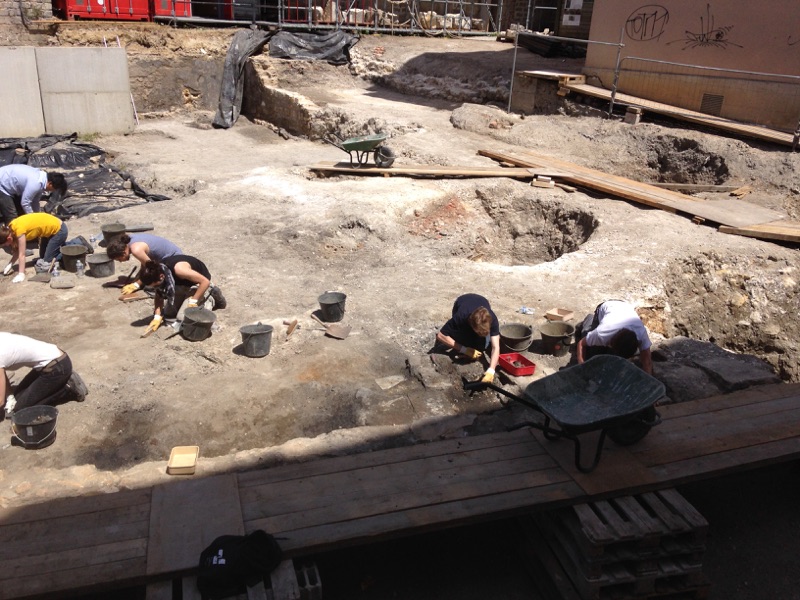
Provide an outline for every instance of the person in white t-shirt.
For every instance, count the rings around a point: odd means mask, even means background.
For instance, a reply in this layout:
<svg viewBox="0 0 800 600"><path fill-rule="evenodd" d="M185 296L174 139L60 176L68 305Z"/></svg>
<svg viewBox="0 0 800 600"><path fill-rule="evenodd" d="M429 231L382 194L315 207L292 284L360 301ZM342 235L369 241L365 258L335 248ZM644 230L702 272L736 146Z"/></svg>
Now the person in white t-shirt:
<svg viewBox="0 0 800 600"><path fill-rule="evenodd" d="M577 360L579 364L597 354L613 354L628 359L638 354L642 370L652 375L651 342L646 328L632 305L621 300L610 300L602 303L596 308L595 312L584 321L577 347Z"/></svg>
<svg viewBox="0 0 800 600"><path fill-rule="evenodd" d="M4 409L6 418L21 409L37 405L53 405L70 400L83 401L87 392L84 382L73 370L71 358L56 345L25 336L6 332L0 332L0 408ZM7 372L24 367L31 369L13 390Z"/></svg>

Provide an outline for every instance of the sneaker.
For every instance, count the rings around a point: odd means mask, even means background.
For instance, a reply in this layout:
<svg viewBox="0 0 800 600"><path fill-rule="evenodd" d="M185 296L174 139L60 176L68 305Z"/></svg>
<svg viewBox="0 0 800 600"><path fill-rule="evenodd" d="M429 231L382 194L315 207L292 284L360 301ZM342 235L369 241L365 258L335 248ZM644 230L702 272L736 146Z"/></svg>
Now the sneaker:
<svg viewBox="0 0 800 600"><path fill-rule="evenodd" d="M16 399L14 395L8 395L6 403L4 407L4 411L5 417L10 419L13 415L14 410L16 405Z"/></svg>
<svg viewBox="0 0 800 600"><path fill-rule="evenodd" d="M75 239L78 241L83 245L85 246L87 250L87 254L93 254L94 252L94 247L84 236L80 235Z"/></svg>
<svg viewBox="0 0 800 600"><path fill-rule="evenodd" d="M225 309L227 305L227 302L218 286L212 286L210 294L211 298L215 301L212 310Z"/></svg>
<svg viewBox="0 0 800 600"><path fill-rule="evenodd" d="M35 271L38 273L44 273L48 271L50 267L50 263L47 262L42 259L37 259L34 265Z"/></svg>
<svg viewBox="0 0 800 600"><path fill-rule="evenodd" d="M79 402L83 402L89 390L77 372L73 371L66 385L66 386L73 394L75 401Z"/></svg>

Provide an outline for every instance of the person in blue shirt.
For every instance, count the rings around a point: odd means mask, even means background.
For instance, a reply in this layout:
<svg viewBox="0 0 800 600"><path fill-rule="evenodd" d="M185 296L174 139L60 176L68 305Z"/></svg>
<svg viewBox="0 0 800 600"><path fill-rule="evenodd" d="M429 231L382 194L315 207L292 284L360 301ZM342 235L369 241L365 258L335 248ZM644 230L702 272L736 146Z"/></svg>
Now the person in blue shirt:
<svg viewBox="0 0 800 600"><path fill-rule="evenodd" d="M458 297L454 303L451 317L436 335L437 342L472 360L478 360L488 349L489 353L489 365L482 378L482 382L493 383L500 352L500 341L499 322L487 299L477 294L469 293Z"/></svg>
<svg viewBox="0 0 800 600"><path fill-rule="evenodd" d="M13 164L0 167L0 214L4 224L8 224L14 219L22 215L41 211L40 201L44 192L51 192L58 191L62 197L67 193L68 185L63 174L46 172L30 166L21 164Z"/></svg>

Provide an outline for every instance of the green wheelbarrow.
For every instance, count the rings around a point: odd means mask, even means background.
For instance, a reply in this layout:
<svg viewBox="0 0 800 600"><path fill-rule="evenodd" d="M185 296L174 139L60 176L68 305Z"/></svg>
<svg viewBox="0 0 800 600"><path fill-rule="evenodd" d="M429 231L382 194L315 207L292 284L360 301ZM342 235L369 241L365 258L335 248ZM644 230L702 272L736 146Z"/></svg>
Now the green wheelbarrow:
<svg viewBox="0 0 800 600"><path fill-rule="evenodd" d="M375 165L380 168L390 168L395 159L395 155L393 151L382 143L388 138L385 134L375 134L371 135L342 139L337 135L335 140L329 137L324 138L325 141L348 153L350 160L350 164L352 168L359 168L367 165L371 156Z"/></svg>

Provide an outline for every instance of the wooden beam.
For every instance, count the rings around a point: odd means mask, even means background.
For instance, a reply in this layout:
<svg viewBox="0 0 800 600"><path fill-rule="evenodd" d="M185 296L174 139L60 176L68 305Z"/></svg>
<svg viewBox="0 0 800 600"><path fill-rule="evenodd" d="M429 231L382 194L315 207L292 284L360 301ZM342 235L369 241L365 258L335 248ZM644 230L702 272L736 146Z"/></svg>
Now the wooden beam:
<svg viewBox="0 0 800 600"><path fill-rule="evenodd" d="M530 179L538 175L558 177L565 175L560 170L548 168L481 167L436 166L432 165L407 165L399 166L395 165L389 168L381 168L374 166L352 167L349 162L322 162L308 167L313 171L348 174L349 175L372 175L395 176L452 178L459 177L471 178L482 177L507 177L519 179Z"/></svg>

